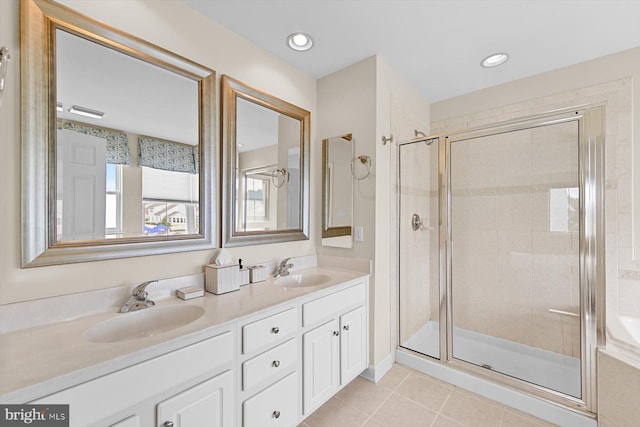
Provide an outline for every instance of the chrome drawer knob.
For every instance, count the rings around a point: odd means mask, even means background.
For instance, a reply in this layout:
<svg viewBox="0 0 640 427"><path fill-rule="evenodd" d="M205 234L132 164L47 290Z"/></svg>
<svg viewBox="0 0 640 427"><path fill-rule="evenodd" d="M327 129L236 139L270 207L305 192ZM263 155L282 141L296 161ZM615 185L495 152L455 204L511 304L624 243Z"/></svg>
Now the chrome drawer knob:
<svg viewBox="0 0 640 427"><path fill-rule="evenodd" d="M171 421L165 421L163 425L165 427L174 427L174 423Z"/></svg>
<svg viewBox="0 0 640 427"><path fill-rule="evenodd" d="M333 335L335 336L339 336L339 331L333 331Z"/></svg>
<svg viewBox="0 0 640 427"><path fill-rule="evenodd" d="M276 368L280 366L280 361L276 360L274 360L272 364L274 368L275 366Z"/></svg>
<svg viewBox="0 0 640 427"><path fill-rule="evenodd" d="M343 325L343 329L346 331L350 330L349 329L349 325L345 325L344 327Z"/></svg>
<svg viewBox="0 0 640 427"><path fill-rule="evenodd" d="M279 327L273 327L271 331L274 334L278 334L279 332Z"/></svg>
<svg viewBox="0 0 640 427"><path fill-rule="evenodd" d="M273 412L272 416L277 419L278 418L280 417L280 411L277 411L277 410Z"/></svg>

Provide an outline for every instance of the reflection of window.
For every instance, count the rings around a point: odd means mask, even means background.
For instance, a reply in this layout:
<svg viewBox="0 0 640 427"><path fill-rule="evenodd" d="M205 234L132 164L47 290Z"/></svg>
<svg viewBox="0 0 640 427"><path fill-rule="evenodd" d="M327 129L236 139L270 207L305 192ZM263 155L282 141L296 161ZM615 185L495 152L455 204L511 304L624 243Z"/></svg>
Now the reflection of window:
<svg viewBox="0 0 640 427"><path fill-rule="evenodd" d="M144 223L144 235L151 235L193 234L198 232L199 226L198 204L180 201L162 200L153 200L143 199Z"/></svg>
<svg viewBox="0 0 640 427"><path fill-rule="evenodd" d="M268 220L268 203L269 179L258 179L246 177L245 181L246 195L246 210L245 214L247 223L253 222L264 221Z"/></svg>
<svg viewBox="0 0 640 427"><path fill-rule="evenodd" d="M146 167L142 167L142 187L144 222L144 235L198 234L199 228L198 175L182 172L168 171Z"/></svg>
<svg viewBox="0 0 640 427"><path fill-rule="evenodd" d="M106 235L122 233L122 166L114 164L106 163L106 182L105 227Z"/></svg>
<svg viewBox="0 0 640 427"><path fill-rule="evenodd" d="M550 189L549 198L549 205L550 231L563 232L578 231L579 225L579 219L578 215L579 207L579 189L576 187L564 188Z"/></svg>

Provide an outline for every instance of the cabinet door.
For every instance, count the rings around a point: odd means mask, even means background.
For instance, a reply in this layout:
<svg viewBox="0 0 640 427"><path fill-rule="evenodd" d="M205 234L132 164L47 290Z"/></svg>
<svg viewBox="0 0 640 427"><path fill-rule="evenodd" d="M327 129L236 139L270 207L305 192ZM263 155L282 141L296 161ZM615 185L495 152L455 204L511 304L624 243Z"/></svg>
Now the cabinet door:
<svg viewBox="0 0 640 427"><path fill-rule="evenodd" d="M345 314L340 317L340 380L343 385L350 381L365 370L367 361L366 334L367 332L364 306L356 309Z"/></svg>
<svg viewBox="0 0 640 427"><path fill-rule="evenodd" d="M233 373L229 370L170 398L157 405L157 425L161 426L170 425L176 427L225 427L233 425Z"/></svg>
<svg viewBox="0 0 640 427"><path fill-rule="evenodd" d="M303 377L304 413L309 414L333 394L339 386L340 375L339 370L339 326L337 318L322 325L303 335Z"/></svg>

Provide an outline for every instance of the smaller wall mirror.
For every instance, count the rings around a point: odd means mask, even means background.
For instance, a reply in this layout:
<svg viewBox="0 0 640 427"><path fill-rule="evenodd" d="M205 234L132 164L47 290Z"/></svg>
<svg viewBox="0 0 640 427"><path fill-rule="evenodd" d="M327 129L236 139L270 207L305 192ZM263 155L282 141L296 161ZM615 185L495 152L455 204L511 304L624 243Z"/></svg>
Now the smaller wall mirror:
<svg viewBox="0 0 640 427"><path fill-rule="evenodd" d="M322 173L323 192L322 213L322 242L323 246L352 247L353 190L352 161L354 157L353 137L351 133L323 140Z"/></svg>
<svg viewBox="0 0 640 427"><path fill-rule="evenodd" d="M310 112L244 84L228 76L222 76L222 126L223 190L224 198L223 219L223 246L235 246L309 239L309 164Z"/></svg>

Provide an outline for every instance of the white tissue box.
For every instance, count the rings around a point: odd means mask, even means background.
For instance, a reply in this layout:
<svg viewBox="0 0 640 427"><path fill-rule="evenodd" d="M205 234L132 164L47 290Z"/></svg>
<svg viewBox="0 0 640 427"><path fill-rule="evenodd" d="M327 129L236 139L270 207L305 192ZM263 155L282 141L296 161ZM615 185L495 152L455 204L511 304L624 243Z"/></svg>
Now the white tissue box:
<svg viewBox="0 0 640 427"><path fill-rule="evenodd" d="M257 266L249 267L250 273L250 281L251 283L255 283L260 282L266 280L267 273L267 269L265 266L259 265Z"/></svg>
<svg viewBox="0 0 640 427"><path fill-rule="evenodd" d="M221 266L215 265L205 265L205 287L206 291L218 295L233 291L238 290L241 281L239 264Z"/></svg>

